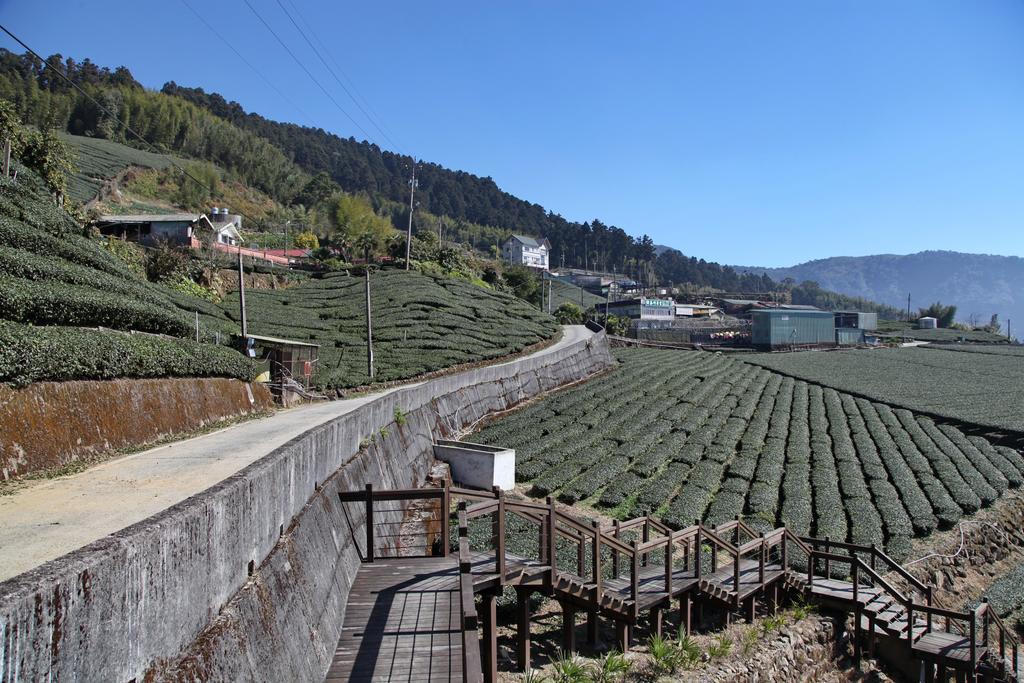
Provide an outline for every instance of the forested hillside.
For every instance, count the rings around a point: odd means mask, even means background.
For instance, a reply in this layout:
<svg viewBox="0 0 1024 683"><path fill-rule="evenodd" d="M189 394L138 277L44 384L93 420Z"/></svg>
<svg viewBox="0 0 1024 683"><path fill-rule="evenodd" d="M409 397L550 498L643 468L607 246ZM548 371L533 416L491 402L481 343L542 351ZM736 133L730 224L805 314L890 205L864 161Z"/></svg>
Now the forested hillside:
<svg viewBox="0 0 1024 683"><path fill-rule="evenodd" d="M283 205L302 205L307 208L320 197L309 192L330 185L350 193L364 194L399 228L407 221L408 179L414 159L353 138L344 138L320 129L272 121L216 94L168 82L159 93L145 89L124 66L112 69L54 54L43 63L29 56L0 50L0 97L11 102L24 123L147 148L113 118L53 74L52 69L60 70L160 151L214 164L242 183L263 192ZM449 234L457 239L466 230L478 237L487 232L487 245L473 238L474 246L489 248L491 238L517 232L549 237L553 245L552 264L624 272L646 283L683 283L728 292L769 292L780 286L764 273L739 273L734 268L688 256L675 249L657 249L648 235L633 237L623 229L595 219L580 224L501 190L493 179L450 169L421 160L417 164L419 213L438 223L447 223ZM800 303L858 305L854 300L824 300L819 289L814 300L804 297Z"/></svg>

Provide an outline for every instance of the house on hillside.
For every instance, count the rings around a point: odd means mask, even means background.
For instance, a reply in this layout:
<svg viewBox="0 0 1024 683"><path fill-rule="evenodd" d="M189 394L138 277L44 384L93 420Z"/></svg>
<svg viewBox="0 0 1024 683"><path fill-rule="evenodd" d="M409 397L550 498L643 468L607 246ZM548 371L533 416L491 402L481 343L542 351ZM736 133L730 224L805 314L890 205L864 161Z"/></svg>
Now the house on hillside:
<svg viewBox="0 0 1024 683"><path fill-rule="evenodd" d="M226 208L222 211L215 207L210 215L186 213L168 214L156 214L102 215L94 222L101 234L139 243L148 246L164 245L197 248L206 243L227 246L238 246L241 241L241 216L228 214Z"/></svg>
<svg viewBox="0 0 1024 683"><path fill-rule="evenodd" d="M101 234L112 236L150 246L161 244L188 247L193 245L195 240L202 240L203 236L213 234L215 230L214 225L205 214L162 214L102 215L94 222Z"/></svg>
<svg viewBox="0 0 1024 683"><path fill-rule="evenodd" d="M212 207L209 218L214 230L213 242L233 246L241 243L242 216L237 214L230 214L228 208Z"/></svg>
<svg viewBox="0 0 1024 683"><path fill-rule="evenodd" d="M545 238L539 240L531 237L514 234L502 247L502 255L504 260L512 264L519 264L538 269L547 270L549 266L549 255L551 248L550 242Z"/></svg>

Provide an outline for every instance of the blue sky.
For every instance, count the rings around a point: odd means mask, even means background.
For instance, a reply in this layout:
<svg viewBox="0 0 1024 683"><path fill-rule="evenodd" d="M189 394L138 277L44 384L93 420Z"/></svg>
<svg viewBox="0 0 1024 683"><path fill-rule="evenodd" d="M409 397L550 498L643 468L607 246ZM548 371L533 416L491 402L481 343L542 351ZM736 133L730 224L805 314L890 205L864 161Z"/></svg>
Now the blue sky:
<svg viewBox="0 0 1024 683"><path fill-rule="evenodd" d="M1024 256L1024 3L1013 0L694 2L344 2L281 0L294 3L402 151L454 168L493 177L503 189L576 220L596 218L700 257L735 264L788 265L819 257L943 249ZM188 1L284 94L271 90L178 0L0 1L0 20L38 51L127 66L142 83L156 89L169 80L218 92L270 118L314 125L348 136L365 137L282 50L242 0ZM250 0L373 140L390 147L302 42L275 0Z"/></svg>

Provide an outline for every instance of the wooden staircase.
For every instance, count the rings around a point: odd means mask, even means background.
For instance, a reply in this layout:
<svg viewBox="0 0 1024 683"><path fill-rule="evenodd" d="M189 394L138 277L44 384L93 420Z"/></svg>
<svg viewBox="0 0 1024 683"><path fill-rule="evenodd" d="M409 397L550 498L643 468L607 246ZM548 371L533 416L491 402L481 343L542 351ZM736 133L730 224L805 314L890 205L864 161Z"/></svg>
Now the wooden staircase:
<svg viewBox="0 0 1024 683"><path fill-rule="evenodd" d="M733 612L745 606L752 620L758 601L770 597L776 605L779 593L804 596L853 616L855 656L859 659L864 642L873 655L878 644L899 655L904 665L919 666L926 683L953 671L974 681L1016 680L1018 643L987 603L965 613L934 606L931 589L876 547L798 536L784 526L761 534L739 519L711 528L698 521L686 528L674 530L647 515L606 526L565 513L549 497L544 504L507 498L501 493L453 488L373 492L368 486L366 492L341 493L342 502L365 502L368 562L374 560L374 501L437 500L442 554L447 558L450 500L459 499L459 581L464 634L476 633L477 623L483 623L483 678L497 680L496 599L506 586L516 588L520 668L530 665L530 594L540 592L558 600L563 610L563 650L574 651L575 613L587 613L589 639L596 640L598 618L614 620L621 651L629 649L632 631L646 612L653 631L660 634L662 614L678 601L684 631L690 633L692 604L709 603ZM462 674L471 681L479 650L464 637ZM481 524L489 524L489 534L470 533ZM474 606L473 595L483 603L480 611ZM800 561L790 562L794 552Z"/></svg>

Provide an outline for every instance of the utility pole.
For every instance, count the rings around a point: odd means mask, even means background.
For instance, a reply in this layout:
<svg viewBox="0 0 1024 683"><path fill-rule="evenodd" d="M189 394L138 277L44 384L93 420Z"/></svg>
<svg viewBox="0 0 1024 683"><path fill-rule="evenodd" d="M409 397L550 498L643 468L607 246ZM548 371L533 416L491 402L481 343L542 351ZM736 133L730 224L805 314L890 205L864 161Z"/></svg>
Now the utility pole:
<svg viewBox="0 0 1024 683"><path fill-rule="evenodd" d="M247 328L245 294L243 259L240 246L238 252L239 295L240 299L241 333L244 341L248 337Z"/></svg>
<svg viewBox="0 0 1024 683"><path fill-rule="evenodd" d="M414 205L414 194L417 183L415 174L416 164L415 160L413 160L412 175L409 182L410 188L410 198L406 248L405 267L406 271L410 269L411 242ZM372 364L371 366L371 378L372 376Z"/></svg>
<svg viewBox="0 0 1024 683"><path fill-rule="evenodd" d="M289 239L290 235L289 233L290 221L285 221L285 245L284 249L285 253L286 265L289 261L288 256L288 251Z"/></svg>
<svg viewBox="0 0 1024 683"><path fill-rule="evenodd" d="M370 267L367 261L365 272L366 319L367 351L367 359L368 375L371 380L374 378L374 361L372 343L372 317L370 291Z"/></svg>
<svg viewBox="0 0 1024 683"><path fill-rule="evenodd" d="M438 220L438 244L439 248L441 247L442 243L442 221L439 217Z"/></svg>
<svg viewBox="0 0 1024 683"><path fill-rule="evenodd" d="M911 322L911 296L909 292L908 294L907 313L907 322Z"/></svg>

